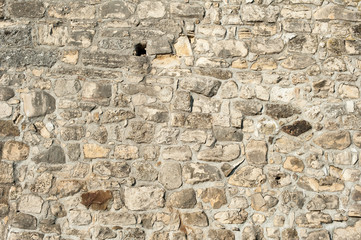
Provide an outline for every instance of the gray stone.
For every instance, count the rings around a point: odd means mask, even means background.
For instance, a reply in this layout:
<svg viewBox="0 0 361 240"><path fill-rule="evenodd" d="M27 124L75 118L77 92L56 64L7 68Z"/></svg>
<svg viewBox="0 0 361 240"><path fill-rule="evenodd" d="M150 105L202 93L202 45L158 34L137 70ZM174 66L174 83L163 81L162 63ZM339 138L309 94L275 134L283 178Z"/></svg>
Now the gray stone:
<svg viewBox="0 0 361 240"><path fill-rule="evenodd" d="M134 164L133 162L132 168L134 172L134 176L136 180L143 181L155 181L158 177L158 171L154 168L152 164L145 162L135 162Z"/></svg>
<svg viewBox="0 0 361 240"><path fill-rule="evenodd" d="M16 27L2 28L0 31L0 42L1 46L12 47L27 47L31 46L32 42L31 32L31 28L30 28L26 26L21 26L23 27Z"/></svg>
<svg viewBox="0 0 361 240"><path fill-rule="evenodd" d="M57 164L61 164L65 163L65 159L66 161L64 150L59 146L55 145L51 147L46 151L32 158L32 160L36 163L42 163Z"/></svg>
<svg viewBox="0 0 361 240"><path fill-rule="evenodd" d="M56 96L61 97L72 95L76 94L81 88L80 82L77 80L68 80L60 79L56 81L54 87L54 92Z"/></svg>
<svg viewBox="0 0 361 240"><path fill-rule="evenodd" d="M182 178L181 167L179 163L169 162L161 164L161 167L158 178L159 182L167 189L170 190L179 188L182 184Z"/></svg>
<svg viewBox="0 0 361 240"><path fill-rule="evenodd" d="M333 233L333 239L336 240L357 240L361 238L361 221L359 220L352 226L348 226L344 228L340 227L335 229Z"/></svg>
<svg viewBox="0 0 361 240"><path fill-rule="evenodd" d="M266 181L266 177L263 173L263 169L251 166L244 166L238 170L229 178L228 183L232 185L243 187L256 187L260 186Z"/></svg>
<svg viewBox="0 0 361 240"><path fill-rule="evenodd" d="M167 122L169 118L168 109L163 105L157 104L153 104L151 105L147 105L139 106L136 111L137 115L138 115L144 119L144 120L156 122L158 123Z"/></svg>
<svg viewBox="0 0 361 240"><path fill-rule="evenodd" d="M223 229L210 229L208 232L208 239L213 240L221 240L219 239L226 240L235 240L235 235L231 230Z"/></svg>
<svg viewBox="0 0 361 240"><path fill-rule="evenodd" d="M125 205L129 210L133 210L137 211L142 210L146 210L162 208L164 205L164 190L161 188L153 186L148 186L150 187L139 187L125 188L124 195L125 196L124 201Z"/></svg>
<svg viewBox="0 0 361 240"><path fill-rule="evenodd" d="M197 18L202 19L204 15L204 8L198 4L194 3L191 4L187 3L171 3L170 6L170 11L171 15L175 17L186 18Z"/></svg>
<svg viewBox="0 0 361 240"><path fill-rule="evenodd" d="M128 228L123 231L123 239L126 240L133 240L131 239L138 240L144 240L146 239L146 235L145 231L140 228Z"/></svg>
<svg viewBox="0 0 361 240"><path fill-rule="evenodd" d="M140 19L153 18L161 18L166 14L165 7L162 2L158 1L144 1L139 4L137 8L138 16Z"/></svg>
<svg viewBox="0 0 361 240"><path fill-rule="evenodd" d="M217 80L205 79L198 78L194 79L188 78L184 78L186 79L181 79L179 82L179 87L186 90L200 94L209 97L216 95L221 85L221 82Z"/></svg>
<svg viewBox="0 0 361 240"><path fill-rule="evenodd" d="M200 163L187 163L183 165L182 173L184 181L189 184L194 184L211 181L209 182L219 181L222 179L221 174L218 168L214 166L206 164Z"/></svg>
<svg viewBox="0 0 361 240"><path fill-rule="evenodd" d="M28 194L26 195L22 195L19 202L18 209L20 211L26 213L34 214L38 214L41 212L44 201L41 197L40 197L36 195Z"/></svg>
<svg viewBox="0 0 361 240"><path fill-rule="evenodd" d="M43 240L44 238L44 234L35 232L11 232L8 239L11 240L20 240L18 239L25 240Z"/></svg>
<svg viewBox="0 0 361 240"><path fill-rule="evenodd" d="M263 107L262 103L252 100L246 101L242 100L238 100L234 102L233 102L232 106L231 111L233 110L240 113L245 116L249 116L260 115L263 108Z"/></svg>
<svg viewBox="0 0 361 240"><path fill-rule="evenodd" d="M83 126L65 126L67 127L62 127L60 131L62 139L65 141L75 140L79 140L85 136L85 130Z"/></svg>
<svg viewBox="0 0 361 240"><path fill-rule="evenodd" d="M103 212L99 214L99 222L100 224L109 225L133 225L137 223L135 215L128 212L120 211L118 212Z"/></svg>
<svg viewBox="0 0 361 240"><path fill-rule="evenodd" d="M326 149L335 149L342 150L346 148L351 145L351 140L350 133L346 131L338 131L336 132L327 132L315 138L314 141L316 144Z"/></svg>
<svg viewBox="0 0 361 240"><path fill-rule="evenodd" d="M304 69L314 64L315 62L315 60L311 57L307 55L295 54L296 55L291 55L285 60L281 63L281 66L287 69L294 70L299 70Z"/></svg>
<svg viewBox="0 0 361 240"><path fill-rule="evenodd" d="M361 13L357 11L353 11L343 7L335 5L330 4L325 6L318 9L314 14L314 18L317 20L338 20L357 21L361 21Z"/></svg>
<svg viewBox="0 0 361 240"><path fill-rule="evenodd" d="M136 121L134 122L130 122L128 128L126 132L126 138L132 140L137 143L147 143L151 142L154 136L154 125L150 123L140 121Z"/></svg>
<svg viewBox="0 0 361 240"><path fill-rule="evenodd" d="M279 13L279 7L270 5L270 6L265 7L254 4L243 4L241 10L241 17L243 21L250 22L260 22L264 21L269 22L274 22L277 20Z"/></svg>
<svg viewBox="0 0 361 240"><path fill-rule="evenodd" d="M0 137L6 137L13 136L11 137L19 136L20 134L19 128L15 125L14 125L12 121L8 120L0 120Z"/></svg>
<svg viewBox="0 0 361 240"><path fill-rule="evenodd" d="M203 190L202 190L200 194L200 198L201 198L203 202L211 204L212 208L216 209L220 208L224 205L227 204L227 198L224 189L216 188L207 188Z"/></svg>
<svg viewBox="0 0 361 240"><path fill-rule="evenodd" d="M246 145L246 151L245 149L246 155L246 159L249 164L254 165L260 165L262 166L267 164L267 154L268 150L266 142L262 141L252 140Z"/></svg>
<svg viewBox="0 0 361 240"><path fill-rule="evenodd" d="M27 117L34 117L43 116L54 112L56 107L56 102L55 98L46 92L44 91L33 91L35 92L27 93L23 94L22 96L24 111Z"/></svg>
<svg viewBox="0 0 361 240"><path fill-rule="evenodd" d="M161 38L161 39L148 40L146 49L147 51L147 55L168 54L173 52L170 44L168 40L166 39ZM152 4L155 2L151 2ZM148 11L150 10L148 9L147 9Z"/></svg>
<svg viewBox="0 0 361 240"><path fill-rule="evenodd" d="M174 100L172 106L175 110L185 111L186 112L190 112L192 108L192 98L189 92L183 91L177 91L175 94Z"/></svg>
<svg viewBox="0 0 361 240"><path fill-rule="evenodd" d="M108 176L117 178L121 178L128 177L130 173L131 168L130 167L127 163L123 162L117 162L103 161L99 161L93 165L93 171L98 174L105 176Z"/></svg>
<svg viewBox="0 0 361 240"><path fill-rule="evenodd" d="M0 162L0 183L13 183L14 181L14 168L13 163Z"/></svg>
<svg viewBox="0 0 361 240"><path fill-rule="evenodd" d="M37 226L37 219L33 216L28 214L20 213L16 213L16 214L13 218L11 224L12 227L23 229L35 230Z"/></svg>
<svg viewBox="0 0 361 240"><path fill-rule="evenodd" d="M212 116L211 114L203 113L192 113L188 115L185 120L185 126L186 128L195 129L210 129L212 126L212 120L213 122Z"/></svg>
<svg viewBox="0 0 361 240"><path fill-rule="evenodd" d="M290 52L301 53L305 53L312 54L316 52L318 47L318 40L316 35L297 35L297 36L291 39L288 44L288 51Z"/></svg>
<svg viewBox="0 0 361 240"><path fill-rule="evenodd" d="M191 160L192 158L192 152L189 146L175 146L173 147L167 147L163 150L162 155L163 159L168 160L187 161Z"/></svg>
<svg viewBox="0 0 361 240"><path fill-rule="evenodd" d="M248 53L247 45L243 42L242 41L230 40L222 40L217 42L213 45L213 49L216 55L216 56L224 58L235 57L245 57Z"/></svg>
<svg viewBox="0 0 361 240"><path fill-rule="evenodd" d="M201 150L198 154L197 156L199 160L215 162L225 162L232 161L238 158L240 154L240 146L237 144L231 144L229 145L217 145L213 148L209 148Z"/></svg>
<svg viewBox="0 0 361 240"><path fill-rule="evenodd" d="M15 96L14 90L8 87L0 87L0 101L6 101L10 99Z"/></svg>
<svg viewBox="0 0 361 240"><path fill-rule="evenodd" d="M203 212L191 212L187 213L184 213L181 215L182 221L185 225L188 225L200 227L204 227L208 226L208 219L207 215Z"/></svg>
<svg viewBox="0 0 361 240"><path fill-rule="evenodd" d="M93 101L97 102L102 101L107 101L112 95L112 90L111 85L98 83L94 82L85 82L83 86L82 92L82 96L83 100L89 101Z"/></svg>
<svg viewBox="0 0 361 240"><path fill-rule="evenodd" d="M243 134L241 130L242 129L233 128L215 127L214 126L213 131L214 135L217 141L232 141L241 142L243 138Z"/></svg>
<svg viewBox="0 0 361 240"><path fill-rule="evenodd" d="M126 2L120 1L110 1L112 2L108 2L102 5L100 10L102 18L109 18L126 19L130 17L130 16L134 11L131 6L132 5L128 5Z"/></svg>
<svg viewBox="0 0 361 240"><path fill-rule="evenodd" d="M37 66L42 67L52 67L56 63L57 59L57 51L52 50L52 51L48 50L18 49L9 49L0 51L0 62L2 66L17 67L21 67L29 65Z"/></svg>
<svg viewBox="0 0 361 240"><path fill-rule="evenodd" d="M40 18L44 16L45 10L44 4L41 2L34 1L30 2L15 2L10 4L9 8L9 12L13 17L20 18Z"/></svg>
<svg viewBox="0 0 361 240"><path fill-rule="evenodd" d="M197 203L195 191L192 189L184 189L179 191L178 191L171 194L167 200L167 206L176 208L187 209L193 208Z"/></svg>
<svg viewBox="0 0 361 240"><path fill-rule="evenodd" d="M123 109L108 109L104 111L101 121L103 122L101 123L113 123L120 122L125 120L134 118L135 117L135 113L132 111L127 110Z"/></svg>
<svg viewBox="0 0 361 240"><path fill-rule="evenodd" d="M250 51L257 54L273 54L278 53L282 51L284 47L284 44L282 39L276 39L260 38L256 38L251 42L251 46Z"/></svg>
<svg viewBox="0 0 361 240"><path fill-rule="evenodd" d="M302 112L296 108L289 104L266 104L266 115L267 115L277 120L283 118L287 118L292 116L296 114L300 114Z"/></svg>

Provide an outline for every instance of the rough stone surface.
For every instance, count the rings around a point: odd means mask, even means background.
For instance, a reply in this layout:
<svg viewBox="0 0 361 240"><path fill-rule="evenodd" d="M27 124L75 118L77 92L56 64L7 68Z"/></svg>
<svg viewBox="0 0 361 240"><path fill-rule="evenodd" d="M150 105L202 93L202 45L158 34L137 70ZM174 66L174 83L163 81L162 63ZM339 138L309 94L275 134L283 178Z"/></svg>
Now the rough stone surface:
<svg viewBox="0 0 361 240"><path fill-rule="evenodd" d="M157 240L214 239L239 240L288 239L316 240L323 239L360 239L361 195L361 94L361 2L357 0L219 0L212 1L120 0L41 1L37 0L0 0L0 239L23 240L118 239Z"/></svg>

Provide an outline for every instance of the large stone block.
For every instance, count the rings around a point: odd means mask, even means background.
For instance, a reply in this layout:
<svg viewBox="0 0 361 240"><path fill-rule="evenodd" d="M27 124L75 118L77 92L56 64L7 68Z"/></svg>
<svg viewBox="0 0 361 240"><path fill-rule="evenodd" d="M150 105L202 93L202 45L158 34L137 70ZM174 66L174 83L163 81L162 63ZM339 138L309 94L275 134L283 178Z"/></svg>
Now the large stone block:
<svg viewBox="0 0 361 240"><path fill-rule="evenodd" d="M141 210L147 210L156 209L160 208L164 206L164 190L161 188L153 186L148 186L150 187L133 187L129 188L129 187L125 188L124 195L125 206L130 210L140 211Z"/></svg>
<svg viewBox="0 0 361 240"><path fill-rule="evenodd" d="M56 63L58 55L56 50L45 50L35 49L37 50L31 49L9 49L0 51L0 62L2 66L17 67L21 67L29 65L37 66L41 67L52 67Z"/></svg>
<svg viewBox="0 0 361 240"><path fill-rule="evenodd" d="M43 116L47 114L49 114L55 111L56 106L56 102L55 98L48 93L44 91L33 91L35 92L26 93L22 94L22 96L24 111L27 117L34 117Z"/></svg>
<svg viewBox="0 0 361 240"><path fill-rule="evenodd" d="M28 2L14 2L10 4L9 8L9 12L10 16L17 18L39 18L43 17L46 9L43 3L39 1L32 1Z"/></svg>

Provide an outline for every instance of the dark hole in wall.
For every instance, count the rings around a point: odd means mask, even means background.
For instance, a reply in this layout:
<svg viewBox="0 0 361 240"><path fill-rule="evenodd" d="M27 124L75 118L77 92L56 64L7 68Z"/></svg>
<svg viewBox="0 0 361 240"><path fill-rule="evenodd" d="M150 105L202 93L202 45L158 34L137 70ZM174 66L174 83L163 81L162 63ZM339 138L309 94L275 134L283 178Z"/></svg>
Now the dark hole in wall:
<svg viewBox="0 0 361 240"><path fill-rule="evenodd" d="M146 44L142 43L137 44L135 45L134 54L136 56L141 56L146 55Z"/></svg>

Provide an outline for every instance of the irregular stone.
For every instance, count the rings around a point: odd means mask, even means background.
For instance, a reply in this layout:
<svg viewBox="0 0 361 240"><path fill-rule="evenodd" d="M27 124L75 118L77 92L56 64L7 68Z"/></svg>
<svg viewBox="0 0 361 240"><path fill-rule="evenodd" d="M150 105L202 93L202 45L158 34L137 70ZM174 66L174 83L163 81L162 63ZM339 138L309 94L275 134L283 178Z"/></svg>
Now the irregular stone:
<svg viewBox="0 0 361 240"><path fill-rule="evenodd" d="M281 39L276 39L260 38L256 38L251 42L251 46L250 51L256 54L274 54L279 53L283 50L284 46L283 40Z"/></svg>
<svg viewBox="0 0 361 240"><path fill-rule="evenodd" d="M288 50L289 52L302 53L314 54L317 50L318 46L318 40L316 35L297 35L296 37L291 39L288 43Z"/></svg>
<svg viewBox="0 0 361 240"><path fill-rule="evenodd" d="M259 239L263 240L265 239L264 237L262 228L259 226L247 226L243 229L242 234L242 240L253 239Z"/></svg>
<svg viewBox="0 0 361 240"><path fill-rule="evenodd" d="M302 19L287 19L283 21L283 28L285 31L294 33L295 32L310 33L311 31L312 30L310 25L309 22Z"/></svg>
<svg viewBox="0 0 361 240"><path fill-rule="evenodd" d="M343 173L342 174L341 179L345 181L356 182L360 180L360 177L361 171L357 169L345 169Z"/></svg>
<svg viewBox="0 0 361 240"><path fill-rule="evenodd" d="M124 201L125 205L129 210L133 210L137 211L142 210L147 210L160 208L164 206L164 190L161 188L153 186L149 186L147 187L139 187L125 188L124 195L125 196Z"/></svg>
<svg viewBox="0 0 361 240"><path fill-rule="evenodd" d="M312 84L313 90L316 96L323 98L327 97L329 93L333 92L334 90L334 84L332 81L324 80L319 80L321 81L317 81Z"/></svg>
<svg viewBox="0 0 361 240"><path fill-rule="evenodd" d="M228 208L230 208L245 209L249 207L248 201L246 197L242 196L234 196L236 197L232 197L231 200L230 205L229 203Z"/></svg>
<svg viewBox="0 0 361 240"><path fill-rule="evenodd" d="M130 4L129 6L126 2L120 1L110 1L112 2L108 2L102 5L101 10L100 8L102 18L111 18L124 19L128 19L134 11L134 9L133 11Z"/></svg>
<svg viewBox="0 0 361 240"><path fill-rule="evenodd" d="M353 226L349 226L344 228L336 228L333 233L333 239L336 240L357 240L361 238L361 222L359 219Z"/></svg>
<svg viewBox="0 0 361 240"><path fill-rule="evenodd" d="M9 49L1 51L0 56L0 62L2 66L15 67L27 66L28 65L43 67L52 67L56 63L57 59L57 51L42 50L24 49Z"/></svg>
<svg viewBox="0 0 361 240"><path fill-rule="evenodd" d="M268 175L268 180L272 188L278 188L286 186L291 184L292 183L291 176L288 174L283 172L277 171L270 171Z"/></svg>
<svg viewBox="0 0 361 240"><path fill-rule="evenodd" d="M262 21L271 22L276 22L277 19L279 14L279 7L275 6L271 6L264 7L254 4L244 4L246 5L242 5L241 17L243 21L250 22L264 22Z"/></svg>
<svg viewBox="0 0 361 240"><path fill-rule="evenodd" d="M152 164L145 162L134 162L132 166L135 179L137 180L144 181L154 181L157 179L158 175L158 171L154 168Z"/></svg>
<svg viewBox="0 0 361 240"><path fill-rule="evenodd" d="M177 56L184 57L194 56L193 55L193 54L191 46L189 40L187 36L182 36L180 37L179 37L174 45L174 47L176 51Z"/></svg>
<svg viewBox="0 0 361 240"><path fill-rule="evenodd" d="M289 104L266 104L266 115L267 115L277 120L283 118L287 118L292 116L296 114L300 114L301 113L300 110L296 109L296 108Z"/></svg>
<svg viewBox="0 0 361 240"><path fill-rule="evenodd" d="M162 2L158 1L144 1L139 4L137 8L138 16L140 19L153 18L162 18L165 14L165 8Z"/></svg>
<svg viewBox="0 0 361 240"><path fill-rule="evenodd" d="M85 135L85 128L84 130L83 126L64 126L66 127L62 127L60 131L62 139L65 141L76 140L81 140Z"/></svg>
<svg viewBox="0 0 361 240"><path fill-rule="evenodd" d="M53 146L49 148L50 149L38 155L31 159L36 163L42 163L57 164L61 164L65 163L66 160L64 151L60 146L54 145Z"/></svg>
<svg viewBox="0 0 361 240"><path fill-rule="evenodd" d="M87 192L82 194L81 197L81 203L88 208L90 208L94 210L106 210L109 202L112 198L112 194L110 191L106 191L98 190L99 191L91 192Z"/></svg>
<svg viewBox="0 0 361 240"><path fill-rule="evenodd" d="M282 231L282 239L293 240L298 240L299 238L297 230L292 228L288 228Z"/></svg>
<svg viewBox="0 0 361 240"><path fill-rule="evenodd" d="M343 98L347 98L358 99L360 95L359 87L346 84L341 84L339 87L338 91L339 95Z"/></svg>
<svg viewBox="0 0 361 240"><path fill-rule="evenodd" d="M93 171L101 175L109 176L113 177L120 178L128 177L130 173L131 169L129 165L127 163L123 162L116 162L104 161L100 161L93 165Z"/></svg>
<svg viewBox="0 0 361 240"><path fill-rule="evenodd" d="M167 202L167 206L184 209L187 209L194 208L194 207L197 203L195 191L192 189L184 189L179 191L178 191L171 194L168 199Z"/></svg>
<svg viewBox="0 0 361 240"><path fill-rule="evenodd" d="M353 55L357 55L361 54L361 45L359 41L350 40L346 40L345 43L345 49L348 54Z"/></svg>
<svg viewBox="0 0 361 240"><path fill-rule="evenodd" d="M202 150L198 153L197 157L199 160L220 162L225 161L225 162L232 161L238 158L240 154L240 148L238 144L232 144L228 145L217 145L213 148L210 148Z"/></svg>
<svg viewBox="0 0 361 240"><path fill-rule="evenodd" d="M275 140L275 148L277 152L283 153L287 153L287 154L296 150L302 147L302 145L300 142L285 136L282 137Z"/></svg>
<svg viewBox="0 0 361 240"><path fill-rule="evenodd" d="M292 70L301 70L306 68L314 64L315 62L315 60L311 57L307 55L296 54L294 55L290 55L286 60L281 63L281 66L287 69Z"/></svg>
<svg viewBox="0 0 361 240"><path fill-rule="evenodd" d="M136 224L137 221L135 215L128 212L101 212L99 215L99 222L100 224L109 225L132 225Z"/></svg>
<svg viewBox="0 0 361 240"><path fill-rule="evenodd" d="M346 148L351 145L351 140L350 133L346 131L338 131L336 132L326 132L319 136L314 139L315 144L316 144L323 148L328 149L335 149L342 150Z"/></svg>
<svg viewBox="0 0 361 240"><path fill-rule="evenodd" d="M321 192L326 191L331 192L335 192L342 191L344 188L344 183L339 180L333 177L329 176L319 179L308 177L302 176L297 183L298 186L306 190L310 191Z"/></svg>
<svg viewBox="0 0 361 240"><path fill-rule="evenodd" d="M191 184L195 184L209 181L211 182L218 181L222 179L221 174L218 168L217 167L206 164L200 163L185 163L182 170L183 179L184 179L186 183Z"/></svg>
<svg viewBox="0 0 361 240"><path fill-rule="evenodd" d="M248 213L244 210L243 209L239 211L224 211L218 212L214 215L214 219L218 221L223 224L242 224L247 221Z"/></svg>
<svg viewBox="0 0 361 240"><path fill-rule="evenodd" d="M249 116L260 115L263 108L263 107L262 103L255 101L251 100L245 101L239 100L232 103L231 111L239 112L243 115L245 116Z"/></svg>
<svg viewBox="0 0 361 240"><path fill-rule="evenodd" d="M110 150L109 148L106 148L102 146L95 144L84 144L83 149L84 154L84 158L88 158L92 159L97 158L107 158L109 154Z"/></svg>
<svg viewBox="0 0 361 240"><path fill-rule="evenodd" d="M310 123L304 120L300 120L302 121L297 121L293 123L290 125L284 126L282 127L282 131L283 131L290 135L294 136L298 136L312 129L312 127Z"/></svg>
<svg viewBox="0 0 361 240"><path fill-rule="evenodd" d="M126 138L131 140L137 143L149 143L152 141L154 134L154 128L155 128L153 124L141 121L136 121L134 122L130 122L126 132Z"/></svg>
<svg viewBox="0 0 361 240"><path fill-rule="evenodd" d="M43 240L44 238L44 234L39 233L35 232L10 232L9 237L8 239L11 240L20 240L18 239L25 240Z"/></svg>
<svg viewBox="0 0 361 240"><path fill-rule="evenodd" d="M248 54L248 50L246 45L245 43L241 41L231 40L222 40L217 42L213 45L213 49L216 55L216 56L224 58L235 57L244 57Z"/></svg>
<svg viewBox="0 0 361 240"><path fill-rule="evenodd" d="M56 2L56 4L52 5L49 6L48 11L48 16L56 18L75 19L93 19L95 18L96 8L95 6L90 4L86 4L85 2Z"/></svg>
<svg viewBox="0 0 361 240"><path fill-rule="evenodd" d="M108 109L103 113L102 122L103 123L113 123L120 122L126 120L131 119L135 117L135 113L132 111L130 111L122 109Z"/></svg>
<svg viewBox="0 0 361 240"><path fill-rule="evenodd" d="M25 195L22 195L20 198L19 204L18 206L18 210L24 213L37 214L38 214L41 212L44 201L41 197L35 195L29 194Z"/></svg>
<svg viewBox="0 0 361 240"><path fill-rule="evenodd" d="M115 158L120 159L128 160L137 159L139 155L138 154L138 148L137 146L123 145L117 145L114 150L114 154Z"/></svg>
<svg viewBox="0 0 361 240"><path fill-rule="evenodd" d="M189 146L175 146L173 147L167 147L163 150L162 155L163 159L168 160L187 161L191 160L192 158L192 152Z"/></svg>
<svg viewBox="0 0 361 240"><path fill-rule="evenodd" d="M207 139L207 135L205 131L201 130L185 130L180 136L180 140L184 142L192 142L205 143Z"/></svg>
<svg viewBox="0 0 361 240"><path fill-rule="evenodd" d="M54 195L55 193L59 198L68 196L76 194L78 192L83 188L84 184L83 182L76 180L57 180L56 183ZM52 191L51 193L53 193Z"/></svg>
<svg viewBox="0 0 361 240"><path fill-rule="evenodd" d="M223 229L210 229L208 232L208 239L213 240L220 240L218 239L227 240L233 240L235 239L235 235L234 234L231 230Z"/></svg>
<svg viewBox="0 0 361 240"><path fill-rule="evenodd" d="M212 128L212 124L213 118L212 120L212 115L207 113L192 113L188 115L185 120L185 126L186 128L195 129L208 129Z"/></svg>
<svg viewBox="0 0 361 240"><path fill-rule="evenodd" d="M97 83L95 82L85 82L83 86L82 95L83 100L88 101L93 101L100 102L98 101L104 102L102 101L107 101L107 99L111 97L112 93L111 85Z"/></svg>
<svg viewBox="0 0 361 240"><path fill-rule="evenodd" d="M115 238L117 235L116 233L109 228L107 227L98 227L100 228L96 228L94 235L94 237L96 237L98 239L102 240ZM130 235L125 235L128 236Z"/></svg>
<svg viewBox="0 0 361 240"><path fill-rule="evenodd" d="M15 2L10 4L8 9L10 14L14 17L19 18L41 18L44 16L45 10L44 4L41 2L35 1L31 1L33 2Z"/></svg>
<svg viewBox="0 0 361 240"><path fill-rule="evenodd" d="M246 151L245 149L246 155L246 159L249 164L254 165L260 165L262 166L267 164L267 152L268 150L266 142L262 141L252 140L246 145Z"/></svg>
<svg viewBox="0 0 361 240"><path fill-rule="evenodd" d="M56 101L53 96L44 91L33 91L35 92L26 93L22 94L22 96L24 111L27 117L36 117L41 116L52 113L55 111L56 107Z"/></svg>
<svg viewBox="0 0 361 240"><path fill-rule="evenodd" d="M314 14L314 18L317 20L336 20L357 21L361 21L361 14L357 11L352 11L348 9L344 8L340 6L330 4L325 6L318 9Z"/></svg>
<svg viewBox="0 0 361 240"><path fill-rule="evenodd" d="M259 57L256 62L252 64L251 69L252 70L258 71L265 70L272 70L277 69L277 63L273 58L263 57Z"/></svg>
<svg viewBox="0 0 361 240"><path fill-rule="evenodd" d="M181 214L182 223L185 225L191 226L204 227L208 226L208 219L207 215L203 212L188 212L190 213L185 213Z"/></svg>
<svg viewBox="0 0 361 240"><path fill-rule="evenodd" d="M283 18L288 19L311 19L312 13L311 8L307 6L303 5L287 5L282 8L281 13L280 13Z"/></svg>
<svg viewBox="0 0 361 240"><path fill-rule="evenodd" d="M0 137L6 137L13 136L11 137L19 136L20 134L19 128L16 125L15 126L11 120L0 120Z"/></svg>
<svg viewBox="0 0 361 240"><path fill-rule="evenodd" d="M305 166L302 160L296 157L290 156L288 156L283 164L283 168L284 168L291 171L296 172L302 172L304 170Z"/></svg>
<svg viewBox="0 0 361 240"><path fill-rule="evenodd" d="M56 81L54 87L54 92L56 96L61 97L65 96L72 95L76 94L81 88L80 82L77 80L70 80L60 79Z"/></svg>
<svg viewBox="0 0 361 240"><path fill-rule="evenodd" d="M0 162L0 183L13 183L14 181L14 168L13 163Z"/></svg>
<svg viewBox="0 0 361 240"><path fill-rule="evenodd" d="M361 199L361 186L359 185L355 185L355 186L352 192L352 199L355 201L360 201Z"/></svg>
<svg viewBox="0 0 361 240"><path fill-rule="evenodd" d="M68 216L69 222L70 224L78 226L84 226L90 224L92 220L91 214L90 213L83 210L73 209L72 208L69 212Z"/></svg>
<svg viewBox="0 0 361 240"><path fill-rule="evenodd" d="M201 191L200 198L201 198L203 202L211 204L212 208L217 209L226 204L227 204L227 200L225 192L223 189L215 188L207 188Z"/></svg>
<svg viewBox="0 0 361 240"><path fill-rule="evenodd" d="M28 214L20 213L16 213L16 214L13 218L11 224L12 227L23 229L35 230L37 226L37 219L33 216Z"/></svg>
<svg viewBox="0 0 361 240"><path fill-rule="evenodd" d="M69 31L68 27L60 25L48 24L41 24L43 25L38 25L37 30L37 35L39 44L43 45L62 46L66 45L68 43L69 39Z"/></svg>
<svg viewBox="0 0 361 240"><path fill-rule="evenodd" d="M10 99L15 96L14 90L8 87L0 87L0 101L6 101Z"/></svg>
<svg viewBox="0 0 361 240"><path fill-rule="evenodd" d="M31 187L31 191L42 194L48 193L52 185L52 182L54 177L52 174L48 173L44 172L46 173L43 173L37 177L34 183Z"/></svg>
<svg viewBox="0 0 361 240"><path fill-rule="evenodd" d="M182 184L182 178L181 167L179 163L170 162L166 162L161 165L161 169L159 173L158 179L161 184L168 190L171 190L179 188Z"/></svg>
<svg viewBox="0 0 361 240"><path fill-rule="evenodd" d="M331 72L335 72L335 71L339 72L343 72L347 70L346 64L345 63L341 58L329 57L323 63L323 69L326 71Z"/></svg>
<svg viewBox="0 0 361 240"><path fill-rule="evenodd" d="M2 46L11 47L27 47L31 46L32 42L31 33L31 28L27 26L20 26L18 27L10 27L2 28L0 31L0 43ZM0 88L0 100L1 98L1 86ZM4 87L4 89L8 89L12 90L12 89Z"/></svg>
<svg viewBox="0 0 361 240"><path fill-rule="evenodd" d="M158 123L167 122L169 119L168 113L168 109L164 106L159 104L154 104L150 105L138 106L136 113L145 120L150 121L156 122Z"/></svg>
<svg viewBox="0 0 361 240"><path fill-rule="evenodd" d="M241 130L236 128L230 128L218 127L214 127L213 130L214 135L217 141L232 141L241 142L243 138L243 135Z"/></svg>
<svg viewBox="0 0 361 240"><path fill-rule="evenodd" d="M123 231L123 235L124 239L126 239L145 240L146 235L144 231L145 230L143 230L139 228L128 228Z"/></svg>
<svg viewBox="0 0 361 240"><path fill-rule="evenodd" d="M266 177L263 173L262 169L252 166L244 166L237 171L229 178L228 183L232 185L243 187L257 187L264 183L266 179Z"/></svg>
<svg viewBox="0 0 361 240"><path fill-rule="evenodd" d="M170 4L170 12L173 17L188 18L195 18L202 19L204 15L204 9L201 5L194 3L179 3L175 2Z"/></svg>
<svg viewBox="0 0 361 240"><path fill-rule="evenodd" d="M223 80L226 80L232 78L232 72L227 70L212 68L198 68L194 70L194 73L200 75L207 76Z"/></svg>
<svg viewBox="0 0 361 240"><path fill-rule="evenodd" d="M186 79L181 79L179 82L179 87L186 90L200 94L201 94L208 97L212 97L216 95L221 85L221 82L217 80L206 79L196 78L198 79L184 78Z"/></svg>

